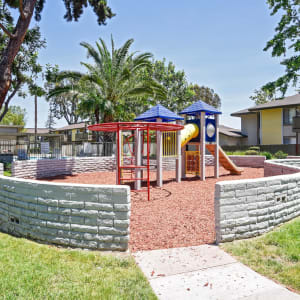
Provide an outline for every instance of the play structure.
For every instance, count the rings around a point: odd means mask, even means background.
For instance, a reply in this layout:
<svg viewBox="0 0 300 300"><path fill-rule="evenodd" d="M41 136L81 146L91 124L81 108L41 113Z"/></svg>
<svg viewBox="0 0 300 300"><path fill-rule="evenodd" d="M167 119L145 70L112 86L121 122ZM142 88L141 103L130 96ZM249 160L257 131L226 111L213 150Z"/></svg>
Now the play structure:
<svg viewBox="0 0 300 300"><path fill-rule="evenodd" d="M179 113L182 117L159 104L153 107L136 118L134 122L125 122L105 123L88 126L88 130L110 132L116 132L116 184L121 184L130 181L134 181L134 191L145 191L148 195L148 200L150 200L150 169L156 169L157 186L162 188L163 182L163 160L166 158L176 160L176 181L179 182L188 174L192 174L198 177L202 180L205 180L205 159L206 151L209 151L214 157L214 174L215 178L219 178L219 163L232 174L240 175L243 169L236 166L219 146L219 119L220 111L200 100L194 103ZM156 145L156 164L150 164L150 145ZM143 180L146 184L147 188L143 190L142 185Z"/></svg>

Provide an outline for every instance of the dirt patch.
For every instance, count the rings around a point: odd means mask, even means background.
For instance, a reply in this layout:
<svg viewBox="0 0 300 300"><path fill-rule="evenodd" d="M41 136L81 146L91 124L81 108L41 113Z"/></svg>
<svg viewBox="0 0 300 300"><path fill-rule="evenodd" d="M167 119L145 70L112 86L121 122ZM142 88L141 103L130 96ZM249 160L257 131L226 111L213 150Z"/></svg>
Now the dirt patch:
<svg viewBox="0 0 300 300"><path fill-rule="evenodd" d="M130 233L130 247L131 251L157 249L190 246L215 242L214 207L214 186L216 182L221 181L263 177L263 168L244 168L243 175L231 175L224 169L220 167L220 179L213 178L213 167L207 167L206 172L207 178L204 182L193 176L189 176L179 184L175 182L175 171L165 171L163 175L164 181L164 186L160 188L155 187L155 173L151 173L152 184L151 193L151 200L147 201L147 193L140 193L132 192L132 203ZM69 176L60 176L46 180L57 182L68 182L86 184L115 184L116 172L95 172L91 173L85 173Z"/></svg>

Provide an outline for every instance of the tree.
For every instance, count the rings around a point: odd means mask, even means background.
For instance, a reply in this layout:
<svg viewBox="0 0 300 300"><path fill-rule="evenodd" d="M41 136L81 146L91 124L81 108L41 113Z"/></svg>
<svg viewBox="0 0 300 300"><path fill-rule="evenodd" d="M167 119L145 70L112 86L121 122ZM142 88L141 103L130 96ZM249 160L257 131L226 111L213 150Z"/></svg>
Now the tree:
<svg viewBox="0 0 300 300"><path fill-rule="evenodd" d="M157 98L147 103L151 104L157 102L175 112L178 112L184 108L193 95L193 92L189 89L189 85L187 81L186 76L184 71L177 71L174 64L170 62L166 65L166 58L161 61L159 60L153 61L151 69L142 70L147 73L142 75L158 82L166 89L166 97L162 98L157 97Z"/></svg>
<svg viewBox="0 0 300 300"><path fill-rule="evenodd" d="M30 25L31 20L35 11L35 18L38 22L41 18L41 14L46 0L0 0L0 27L4 33L9 37L6 45L3 49L0 58L0 110L1 110L6 98L12 83L12 68L14 60L20 49ZM67 21L78 21L82 14L85 7L91 6L98 17L98 25L106 24L106 20L112 18L114 15L108 5L106 0L96 1L98 0L63 0L66 8L66 13L64 17ZM18 9L19 15L17 22L14 26L7 26L12 20L11 13L11 9Z"/></svg>
<svg viewBox="0 0 300 300"><path fill-rule="evenodd" d="M139 114L145 111L151 105L157 104L158 102L173 111L178 112L194 102L200 100L202 100L217 108L221 106L221 98L215 93L213 89L195 84L188 84L184 70L176 70L175 64L171 62L166 63L166 58L161 61L159 60L153 61L151 69L142 70L140 76L153 79L162 85L167 91L167 96L163 99L158 98L154 99L149 98L143 99L137 99L132 106L132 109L135 114Z"/></svg>
<svg viewBox="0 0 300 300"><path fill-rule="evenodd" d="M127 102L138 97L158 97L162 99L165 97L165 91L163 87L151 78L144 78L139 76L140 70L151 67L150 59L153 55L149 53L130 53L129 51L134 39L127 40L121 48L115 48L113 38L111 38L111 51L109 51L103 39L96 43L97 49L88 43L82 42L81 44L87 51L88 57L93 58L93 64L82 62L81 64L87 68L87 74L76 72L61 72L59 75L61 79L79 79L81 83L76 86L80 94L80 102L79 109L86 114L93 114L94 119L98 124L100 121L107 122L118 121L123 115L127 113ZM51 93L56 93L57 89L53 89Z"/></svg>
<svg viewBox="0 0 300 300"><path fill-rule="evenodd" d="M280 62L285 68L285 74L274 81L268 83L262 87L262 89L272 95L275 95L276 91L280 91L283 97L286 92L290 84L296 88L299 82L300 64L300 4L299 0L267 0L272 15L279 13L281 14L281 18L275 30L275 34L273 38L267 42L264 52L270 49L272 50L272 57L286 57Z"/></svg>
<svg viewBox="0 0 300 300"><path fill-rule="evenodd" d="M11 106L5 116L0 123L2 125L18 125L25 126L26 120L26 109L23 109L19 106Z"/></svg>
<svg viewBox="0 0 300 300"><path fill-rule="evenodd" d="M11 85L8 93L6 98L0 111L0 121L3 119L8 110L11 101L15 95L25 98L26 94L23 89L26 84L30 91L33 91L34 81L34 74L39 74L42 70L42 69L38 62L38 52L40 49L45 47L46 43L44 39L42 39L39 27L36 26L28 31L21 46L19 51L14 60L12 66ZM6 34L0 33L0 56L5 48L8 41L8 37Z"/></svg>
<svg viewBox="0 0 300 300"><path fill-rule="evenodd" d="M52 106L50 103L50 107L49 109L47 121L46 120L45 127L48 128L50 130L54 129L54 127L56 123L54 117L53 108L52 110Z"/></svg>
<svg viewBox="0 0 300 300"><path fill-rule="evenodd" d="M47 65L47 72L46 76L47 82L45 86L47 90L47 100L51 108L51 113L53 118L60 119L64 118L69 125L77 123L80 121L80 117L81 115L78 107L79 103L79 99L80 93L78 88L79 82L79 78L60 78L59 74L59 70L58 66L51 67L53 66Z"/></svg>
<svg viewBox="0 0 300 300"><path fill-rule="evenodd" d="M216 108L220 108L221 106L221 100L218 94L212 89L208 87L202 86L197 85L199 84L194 84L189 87L192 91L194 94L191 99L190 102L195 102L199 100L201 100L212 106L213 106Z"/></svg>
<svg viewBox="0 0 300 300"><path fill-rule="evenodd" d="M270 101L274 100L273 95L274 94L269 93L269 91L268 90L264 90L260 89L261 90L256 90L254 91L254 95L250 96L250 99L254 101L256 105L258 105L266 103Z"/></svg>

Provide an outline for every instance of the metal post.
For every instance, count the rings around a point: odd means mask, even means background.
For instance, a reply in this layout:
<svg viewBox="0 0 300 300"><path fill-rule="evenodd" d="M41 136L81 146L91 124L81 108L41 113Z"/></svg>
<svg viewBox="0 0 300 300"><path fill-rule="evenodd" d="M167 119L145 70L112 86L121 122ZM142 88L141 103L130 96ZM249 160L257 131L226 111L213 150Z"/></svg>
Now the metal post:
<svg viewBox="0 0 300 300"><path fill-rule="evenodd" d="M162 187L163 185L163 176L162 171L163 173L162 166L162 156L163 152L162 137L162 132L160 131L156 131L157 137L157 145L156 152L157 170L157 185L158 187ZM158 122L162 122L162 119L158 118L155 120Z"/></svg>
<svg viewBox="0 0 300 300"><path fill-rule="evenodd" d="M136 129L135 132L135 165L137 166L141 166L141 160L142 156L141 151L141 133L139 129ZM136 169L135 172L135 176L137 179L134 184L135 184L135 190L140 190L141 188L141 171L140 169Z"/></svg>
<svg viewBox="0 0 300 300"><path fill-rule="evenodd" d="M116 175L116 183L117 185L121 184L121 169L120 171L121 163L121 153L122 141L121 136L122 132L119 127L119 124L117 127L117 148L116 165L117 170Z"/></svg>
<svg viewBox="0 0 300 300"><path fill-rule="evenodd" d="M150 139L149 130L149 126L147 126L147 187L148 191L147 189L148 195L148 201L150 201L150 157L149 159L150 152L150 148L149 137Z"/></svg>
<svg viewBox="0 0 300 300"><path fill-rule="evenodd" d="M206 152L205 146L206 142L205 133L205 112L201 112L201 123L200 127L201 137L201 146L200 144L201 150L201 180L204 181L205 181L205 150Z"/></svg>
<svg viewBox="0 0 300 300"><path fill-rule="evenodd" d="M219 115L217 114L214 115L215 121L216 136L215 147L215 155L214 172L214 176L215 178L219 178Z"/></svg>
<svg viewBox="0 0 300 300"><path fill-rule="evenodd" d="M176 139L177 145L176 143L177 150L176 167L176 182L181 182L181 177L182 169L181 171L182 163L181 146L181 130L178 130L176 133ZM175 122L178 124L179 124L182 122L180 121Z"/></svg>

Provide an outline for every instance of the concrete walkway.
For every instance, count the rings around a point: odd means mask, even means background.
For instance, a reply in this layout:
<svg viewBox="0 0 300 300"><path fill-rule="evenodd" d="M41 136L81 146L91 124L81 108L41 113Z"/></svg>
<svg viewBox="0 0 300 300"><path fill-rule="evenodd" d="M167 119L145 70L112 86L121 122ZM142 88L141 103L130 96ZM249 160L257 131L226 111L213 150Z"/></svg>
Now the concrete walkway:
<svg viewBox="0 0 300 300"><path fill-rule="evenodd" d="M187 300L191 299L204 300L229 300L233 299L254 300L300 300L300 295L291 292L282 286L260 275L239 262L216 246L206 245L202 246L138 252L134 254L136 261L150 282L151 286L160 300L178 300L182 299Z"/></svg>

